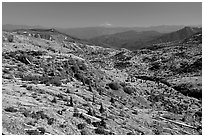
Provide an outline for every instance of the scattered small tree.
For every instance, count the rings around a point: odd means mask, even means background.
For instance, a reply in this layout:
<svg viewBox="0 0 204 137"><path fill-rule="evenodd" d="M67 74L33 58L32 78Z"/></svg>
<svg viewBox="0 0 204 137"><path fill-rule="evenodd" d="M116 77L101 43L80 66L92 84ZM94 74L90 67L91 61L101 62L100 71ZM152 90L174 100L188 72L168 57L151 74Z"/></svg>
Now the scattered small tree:
<svg viewBox="0 0 204 137"><path fill-rule="evenodd" d="M106 128L106 123L104 119L103 118L100 122L100 125L105 128Z"/></svg>
<svg viewBox="0 0 204 137"><path fill-rule="evenodd" d="M120 88L120 84L116 82L111 82L113 83L109 83L108 86L113 90L118 90Z"/></svg>
<svg viewBox="0 0 204 137"><path fill-rule="evenodd" d="M55 96L51 102L53 103L57 103L57 98L56 100Z"/></svg>
<svg viewBox="0 0 204 137"><path fill-rule="evenodd" d="M93 92L92 87L89 83L89 91Z"/></svg>
<svg viewBox="0 0 204 137"><path fill-rule="evenodd" d="M80 115L79 110L75 107L74 106L74 111L73 116L75 117L79 117Z"/></svg>
<svg viewBox="0 0 204 137"><path fill-rule="evenodd" d="M67 87L66 93L70 93L70 91Z"/></svg>
<svg viewBox="0 0 204 137"><path fill-rule="evenodd" d="M125 93L130 94L134 93L135 91L136 90L132 87L124 87L123 89Z"/></svg>
<svg viewBox="0 0 204 137"><path fill-rule="evenodd" d="M102 103L101 104L99 111L100 113L104 113L105 111L105 110Z"/></svg>
<svg viewBox="0 0 204 137"><path fill-rule="evenodd" d="M82 80L83 86L85 86L86 85L85 80L83 77Z"/></svg>
<svg viewBox="0 0 204 137"><path fill-rule="evenodd" d="M95 115L95 111L89 107L88 113L87 114L91 116L94 116Z"/></svg>
<svg viewBox="0 0 204 137"><path fill-rule="evenodd" d="M85 123L81 123L77 125L78 129L80 129L81 130L85 128L86 124Z"/></svg>
<svg viewBox="0 0 204 137"><path fill-rule="evenodd" d="M54 123L55 119L53 118L49 118L47 119L48 121L47 120L48 125L52 125Z"/></svg>
<svg viewBox="0 0 204 137"><path fill-rule="evenodd" d="M92 101L95 103L95 95L93 95Z"/></svg>
<svg viewBox="0 0 204 137"><path fill-rule="evenodd" d="M74 107L72 106L74 106L73 102L73 98L71 96L70 98L70 106Z"/></svg>
<svg viewBox="0 0 204 137"><path fill-rule="evenodd" d="M110 102L113 104L115 103L115 101L111 96Z"/></svg>

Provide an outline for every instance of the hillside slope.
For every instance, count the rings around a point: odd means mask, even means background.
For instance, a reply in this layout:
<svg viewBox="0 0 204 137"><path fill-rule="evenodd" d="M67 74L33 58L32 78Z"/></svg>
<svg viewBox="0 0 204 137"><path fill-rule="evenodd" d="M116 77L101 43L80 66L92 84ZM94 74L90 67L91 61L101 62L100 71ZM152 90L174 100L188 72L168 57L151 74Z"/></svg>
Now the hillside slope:
<svg viewBox="0 0 204 137"><path fill-rule="evenodd" d="M48 30L37 29L33 30L9 32L3 31L2 48L2 134L5 135L107 135L197 135L202 134L202 103L201 99L202 91L202 45L198 43L175 45L164 47L157 50L147 50L147 49L132 51L125 49L120 50L100 47L84 43L82 40L73 38L51 29Z"/></svg>

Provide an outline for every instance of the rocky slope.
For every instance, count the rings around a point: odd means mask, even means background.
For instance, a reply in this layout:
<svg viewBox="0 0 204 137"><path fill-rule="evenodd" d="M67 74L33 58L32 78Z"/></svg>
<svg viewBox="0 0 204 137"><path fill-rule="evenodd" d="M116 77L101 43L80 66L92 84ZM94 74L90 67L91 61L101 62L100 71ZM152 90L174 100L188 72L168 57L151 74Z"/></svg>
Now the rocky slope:
<svg viewBox="0 0 204 137"><path fill-rule="evenodd" d="M202 134L202 105L200 97L202 90L201 68L202 64L202 57L201 44L196 43L167 46L157 50L145 50L130 51L126 49L117 50L90 45L82 41L58 32L52 30L30 30L25 33L15 32L3 32L2 59L2 134L25 135L91 135L99 134L112 135L184 135L188 134L193 135ZM193 83L189 88L186 83Z"/></svg>

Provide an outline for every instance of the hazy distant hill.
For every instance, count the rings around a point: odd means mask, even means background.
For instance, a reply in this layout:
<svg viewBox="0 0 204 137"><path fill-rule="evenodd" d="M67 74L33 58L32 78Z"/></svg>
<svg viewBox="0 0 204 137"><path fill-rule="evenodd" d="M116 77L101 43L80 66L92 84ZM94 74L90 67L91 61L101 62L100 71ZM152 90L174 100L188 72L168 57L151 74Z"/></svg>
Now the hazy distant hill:
<svg viewBox="0 0 204 137"><path fill-rule="evenodd" d="M174 41L179 41L189 37L194 34L200 31L202 31L202 28L194 27L185 27L177 31L171 33L165 34L160 37L153 40L147 43L153 44L158 43L160 43Z"/></svg>
<svg viewBox="0 0 204 137"><path fill-rule="evenodd" d="M63 32L77 37L83 39L89 39L100 36L113 34L118 33L119 33L132 30L139 32L146 31L156 31L162 33L167 33L176 31L184 27L184 25L162 25L158 26L142 27L101 27L93 27L77 28L63 29L59 28L57 29Z"/></svg>
<svg viewBox="0 0 204 137"><path fill-rule="evenodd" d="M4 24L6 25L2 25L2 30L5 31L12 31L18 29L28 29L33 28L44 29L48 29L46 27L38 26L40 25L35 26L21 25L16 25L8 24Z"/></svg>
<svg viewBox="0 0 204 137"><path fill-rule="evenodd" d="M101 46L105 47L120 48L135 49L139 49L143 44L144 43L157 37L162 35L161 33L154 31L150 31L138 32L131 30L129 31L108 35L101 36L90 39L91 42L97 45L101 45Z"/></svg>
<svg viewBox="0 0 204 137"><path fill-rule="evenodd" d="M101 36L90 39L91 42L97 45L100 45L104 47L119 48L124 48L132 50L139 49L147 47L151 47L152 44L164 43L167 42L180 41L184 39L189 37L194 34L201 31L201 28L193 27L185 27L181 29L174 32L168 33L161 33L154 31L146 31L140 32L132 31L127 31L125 32L108 35Z"/></svg>
<svg viewBox="0 0 204 137"><path fill-rule="evenodd" d="M156 26L144 27L134 27L133 29L139 32L144 31L156 31L162 33L168 33L176 31L183 28L184 27L186 26L182 25L158 25L160 26Z"/></svg>
<svg viewBox="0 0 204 137"><path fill-rule="evenodd" d="M107 35L124 32L126 31L133 30L138 32L147 31L156 31L162 33L168 33L176 31L186 26L182 25L161 25L159 26L141 27L109 27L105 26L93 27L75 28L60 28L58 27L54 29L56 29L67 34L77 37L81 39L89 39L100 36ZM40 26L35 26L21 25L17 25L5 24L7 25L2 25L2 29L7 31L11 31L17 29L26 29L33 28L48 29L48 28Z"/></svg>
<svg viewBox="0 0 204 137"><path fill-rule="evenodd" d="M60 29L60 31L73 36L83 39L88 39L99 36L112 34L126 31L131 30L131 28L119 27L88 27L84 28L78 28L62 29L58 28L59 31Z"/></svg>

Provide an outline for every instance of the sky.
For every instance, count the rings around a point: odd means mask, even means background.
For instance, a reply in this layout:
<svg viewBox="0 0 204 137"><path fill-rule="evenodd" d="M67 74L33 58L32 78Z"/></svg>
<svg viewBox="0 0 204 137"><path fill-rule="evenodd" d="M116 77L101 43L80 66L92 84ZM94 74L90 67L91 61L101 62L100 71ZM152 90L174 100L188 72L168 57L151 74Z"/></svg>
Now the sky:
<svg viewBox="0 0 204 137"><path fill-rule="evenodd" d="M149 26L166 25L202 25L202 2L182 2L180 3L176 2L172 3L168 2L151 2L153 3L147 2L143 3L139 2L127 3L121 3L119 2L115 3L105 2L101 3L97 2L93 3L87 2L81 3L58 2L46 3L38 2L34 3L28 2L20 2L16 3L12 2L2 2L2 24L27 25L38 25L46 27L72 28L82 27L105 26L109 26L116 27L120 26L127 27L134 27L138 26L143 27Z"/></svg>

